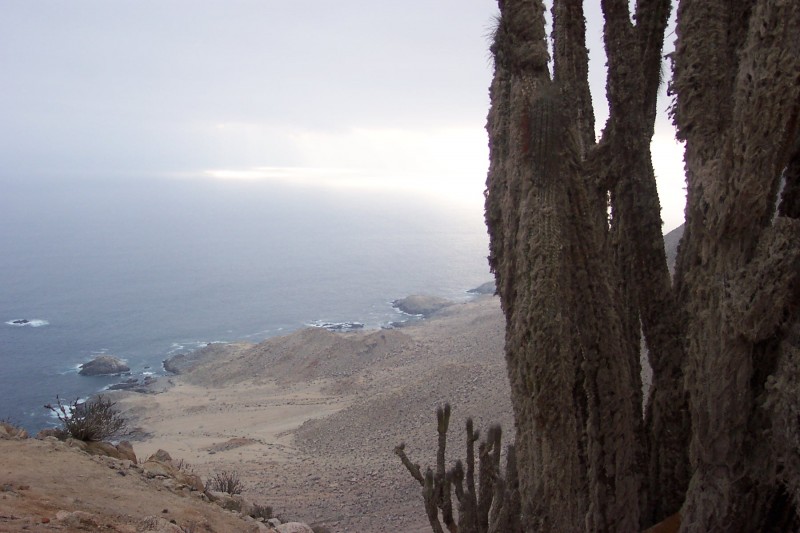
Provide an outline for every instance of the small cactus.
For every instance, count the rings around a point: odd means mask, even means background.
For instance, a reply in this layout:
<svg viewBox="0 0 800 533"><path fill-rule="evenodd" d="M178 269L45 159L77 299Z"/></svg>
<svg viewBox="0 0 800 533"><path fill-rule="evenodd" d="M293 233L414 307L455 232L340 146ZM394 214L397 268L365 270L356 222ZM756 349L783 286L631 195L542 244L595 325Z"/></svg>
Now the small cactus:
<svg viewBox="0 0 800 533"><path fill-rule="evenodd" d="M479 444L478 459L479 485L475 484L475 444L479 439L479 432L475 431L472 419L466 421L466 441L467 447L466 470L460 459L450 471L445 471L446 457L446 440L451 410L450 405L446 404L436 410L438 439L436 471L429 467L423 475L418 464L412 463L405 453L405 443L398 444L394 451L413 478L420 483L427 517L434 533L444 533L443 524L450 533L498 533L503 532L516 533L522 531L520 524L520 504L515 452L513 446L508 447L505 479L500 474L501 442L502 433L499 426L490 427L485 441ZM459 516L457 525L453 516L452 497L454 491L459 505Z"/></svg>

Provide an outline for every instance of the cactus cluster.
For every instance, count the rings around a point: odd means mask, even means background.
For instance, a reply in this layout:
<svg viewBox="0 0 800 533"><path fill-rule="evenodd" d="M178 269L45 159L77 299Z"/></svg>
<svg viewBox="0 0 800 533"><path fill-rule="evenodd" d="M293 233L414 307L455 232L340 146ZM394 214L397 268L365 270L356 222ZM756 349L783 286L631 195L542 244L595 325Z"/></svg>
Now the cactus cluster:
<svg viewBox="0 0 800 533"><path fill-rule="evenodd" d="M450 470L446 470L446 446L451 410L450 404L446 404L436 410L437 421L438 445L435 471L429 466L423 475L419 465L411 462L405 452L405 443L399 444L394 451L413 478L421 484L426 514L434 533L444 533L442 522L449 533L478 533L521 532L519 488L514 445L507 446L505 475L501 475L502 432L500 426L491 426L484 441L479 444L477 460L478 478L477 485L475 473L476 467L475 444L481 438L470 417L466 422L466 465L459 459ZM458 520L454 516L452 498L453 492L458 502Z"/></svg>

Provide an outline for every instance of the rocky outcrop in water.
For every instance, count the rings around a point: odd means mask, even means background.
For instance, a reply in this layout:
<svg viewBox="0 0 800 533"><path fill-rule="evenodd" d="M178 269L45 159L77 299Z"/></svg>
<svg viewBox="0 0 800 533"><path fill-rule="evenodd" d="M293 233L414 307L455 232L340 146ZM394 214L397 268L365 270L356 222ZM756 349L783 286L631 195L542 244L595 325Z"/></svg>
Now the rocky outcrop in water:
<svg viewBox="0 0 800 533"><path fill-rule="evenodd" d="M129 366L123 361L116 357L108 355L103 355L97 357L91 361L81 365L79 374L86 376L113 375L125 373L130 371Z"/></svg>

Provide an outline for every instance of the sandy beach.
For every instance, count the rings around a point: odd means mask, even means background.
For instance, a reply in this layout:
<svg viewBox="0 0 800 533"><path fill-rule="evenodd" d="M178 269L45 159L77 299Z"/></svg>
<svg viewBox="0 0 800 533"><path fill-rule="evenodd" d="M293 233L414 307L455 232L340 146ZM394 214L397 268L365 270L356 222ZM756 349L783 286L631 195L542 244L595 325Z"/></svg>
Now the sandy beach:
<svg viewBox="0 0 800 533"><path fill-rule="evenodd" d="M511 438L513 422L503 355L503 319L497 297L481 296L470 302L453 305L420 322L404 328L338 334L319 328L306 329L257 344L212 345L193 355L197 359L176 376L160 378L154 394L117 393L118 404L140 432L133 444L138 456L145 457L161 448L187 463L204 478L220 470L237 471L245 486L244 494L255 501L272 506L280 517L328 527L332 532L428 531L419 488L392 451L402 441L410 458L424 467L435 461L436 428L434 409L447 400L453 407L448 454L451 463L464 455L464 420L471 415L479 429L498 422Z"/></svg>

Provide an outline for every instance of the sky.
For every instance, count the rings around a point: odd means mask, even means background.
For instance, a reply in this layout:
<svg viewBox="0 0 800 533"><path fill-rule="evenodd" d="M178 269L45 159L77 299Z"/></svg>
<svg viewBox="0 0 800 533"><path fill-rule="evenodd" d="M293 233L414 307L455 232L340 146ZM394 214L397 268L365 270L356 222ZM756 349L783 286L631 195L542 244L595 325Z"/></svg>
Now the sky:
<svg viewBox="0 0 800 533"><path fill-rule="evenodd" d="M497 9L495 0L337 0L276 1L257 0L0 0L0 182L45 177L67 180L85 177L135 180L149 175L175 179L253 180L344 189L411 190L450 202L482 205L488 161L485 121L492 70L488 35ZM684 198L682 152L665 111L669 102L662 97L653 150L666 230L682 222ZM599 7L587 2L592 87L599 133L607 116Z"/></svg>

